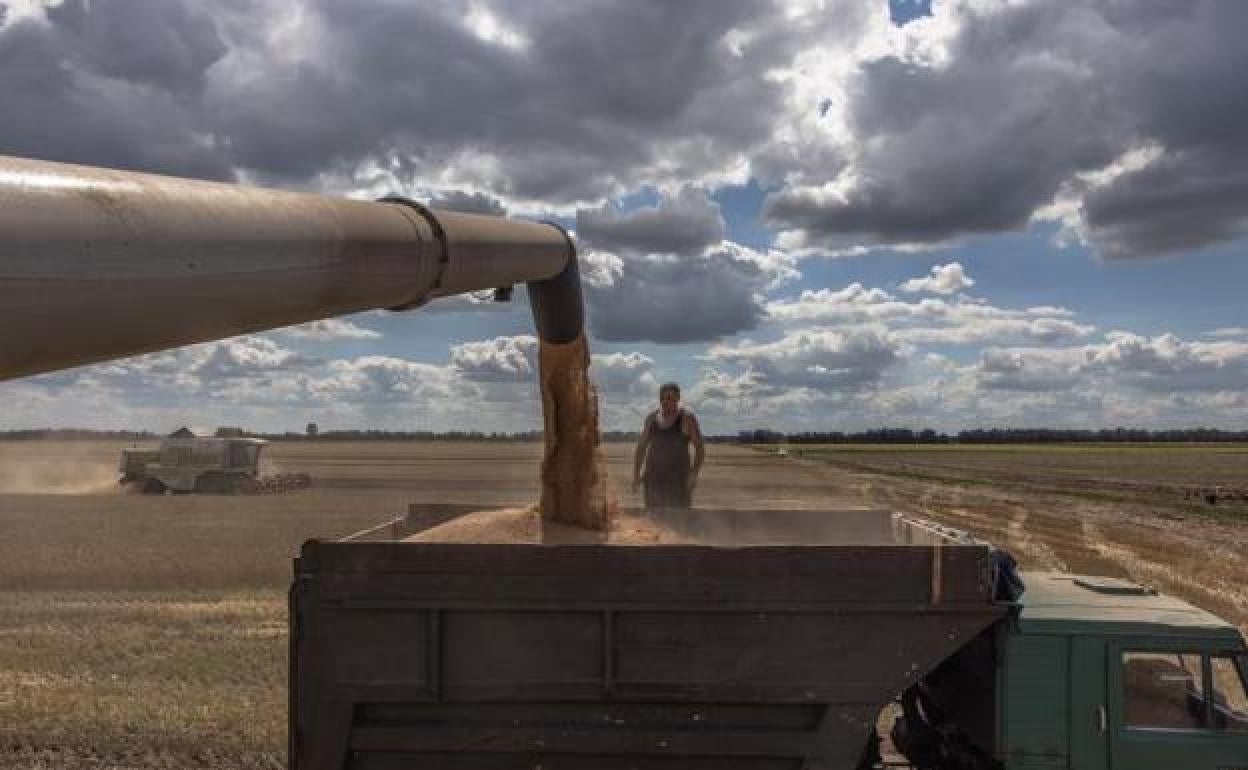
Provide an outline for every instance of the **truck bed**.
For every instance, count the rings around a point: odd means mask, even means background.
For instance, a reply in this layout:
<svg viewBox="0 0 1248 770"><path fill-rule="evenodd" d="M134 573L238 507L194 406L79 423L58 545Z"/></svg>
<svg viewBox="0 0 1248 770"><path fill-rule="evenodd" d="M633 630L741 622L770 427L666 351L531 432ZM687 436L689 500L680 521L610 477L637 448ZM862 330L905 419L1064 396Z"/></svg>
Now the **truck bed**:
<svg viewBox="0 0 1248 770"><path fill-rule="evenodd" d="M990 547L945 529L883 511L730 511L654 512L657 520L705 545L472 545L397 542L408 534L468 512L463 506L419 506L405 517L337 542L308 542L296 562L291 595L290 763L292 768L460 768L789 770L856 767L883 704L1000 617L1007 607L993 601Z"/></svg>

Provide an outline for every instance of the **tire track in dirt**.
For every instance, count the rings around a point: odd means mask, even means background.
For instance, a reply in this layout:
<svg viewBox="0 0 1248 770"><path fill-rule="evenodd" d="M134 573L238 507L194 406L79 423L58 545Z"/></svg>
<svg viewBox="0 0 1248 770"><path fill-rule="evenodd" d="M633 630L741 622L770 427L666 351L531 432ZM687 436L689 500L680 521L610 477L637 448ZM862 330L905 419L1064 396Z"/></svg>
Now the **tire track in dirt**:
<svg viewBox="0 0 1248 770"><path fill-rule="evenodd" d="M1160 502L1129 511L1123 504L1093 502L1056 491L1031 493L1020 498L1018 490L1002 490L988 485L969 488L963 484L931 482L855 469L857 484L866 504L919 514L1010 549L1024 569L1049 570L1120 577L1156 587L1213 612L1235 624L1248 636L1248 525L1231 520L1178 514Z"/></svg>

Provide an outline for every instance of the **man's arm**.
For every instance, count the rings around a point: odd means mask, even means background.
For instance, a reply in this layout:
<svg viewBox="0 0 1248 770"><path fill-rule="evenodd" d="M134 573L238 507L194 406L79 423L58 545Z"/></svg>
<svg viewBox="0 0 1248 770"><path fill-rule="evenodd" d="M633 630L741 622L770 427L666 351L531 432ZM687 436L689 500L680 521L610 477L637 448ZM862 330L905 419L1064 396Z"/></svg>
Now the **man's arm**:
<svg viewBox="0 0 1248 770"><path fill-rule="evenodd" d="M689 484L691 492L697 481L698 475L705 459L705 450L704 441L696 417L692 414L686 414L686 432L695 449L694 460L689 479Z"/></svg>
<svg viewBox="0 0 1248 770"><path fill-rule="evenodd" d="M649 415L644 422L634 455L634 465L632 483L632 488L635 493L638 489L641 482L641 472L650 440L651 440L651 417Z"/></svg>

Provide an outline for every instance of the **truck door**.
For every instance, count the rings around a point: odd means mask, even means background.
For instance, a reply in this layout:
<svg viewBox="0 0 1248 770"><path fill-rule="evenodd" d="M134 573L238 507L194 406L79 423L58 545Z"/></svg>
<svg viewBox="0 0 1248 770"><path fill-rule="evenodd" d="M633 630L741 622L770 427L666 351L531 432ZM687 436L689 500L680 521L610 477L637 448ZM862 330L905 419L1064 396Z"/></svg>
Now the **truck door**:
<svg viewBox="0 0 1248 770"><path fill-rule="evenodd" d="M1107 658L1107 640L1102 637L1076 637L1071 638L1070 657L1070 743L1069 766L1083 770L1109 770L1108 710L1105 696L1108 685Z"/></svg>
<svg viewBox="0 0 1248 770"><path fill-rule="evenodd" d="M1236 655L1189 646L1121 643L1110 646L1110 751L1111 767L1120 770L1176 768L1187 770L1236 770L1248 767L1248 697L1245 693L1244 660Z"/></svg>

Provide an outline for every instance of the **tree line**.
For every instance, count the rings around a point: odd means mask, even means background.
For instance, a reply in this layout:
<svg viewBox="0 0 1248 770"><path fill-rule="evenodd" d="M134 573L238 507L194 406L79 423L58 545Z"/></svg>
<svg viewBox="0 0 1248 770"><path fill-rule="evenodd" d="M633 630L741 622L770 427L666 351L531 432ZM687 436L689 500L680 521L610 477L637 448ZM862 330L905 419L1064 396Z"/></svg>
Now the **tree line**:
<svg viewBox="0 0 1248 770"><path fill-rule="evenodd" d="M765 429L739 432L737 440L742 443L836 444L840 443L893 444L938 444L1095 443L1205 443L1248 442L1248 430L1237 431L1208 428L1166 429L1156 430L1118 427L1102 429L999 428L989 429L970 429L951 434L928 429L883 428L850 433L837 431L819 432L782 433Z"/></svg>
<svg viewBox="0 0 1248 770"><path fill-rule="evenodd" d="M1248 430L1236 431L1201 427L1197 428L1156 430L1120 427L1109 429L1061 429L1015 428L971 429L951 434L930 429L882 428L853 432L831 431L812 431L789 433L768 429L744 430L732 435L707 435L706 440L713 443L780 444L920 444L1101 443L1207 443L1248 442ZM275 441L436 441L459 442L541 442L544 433L539 430L511 432L455 431L403 431L368 429L307 432L257 432L239 428L220 428L215 434L224 437L252 437ZM148 431L68 429L24 429L0 431L0 440L100 440L155 441L163 435ZM635 442L638 437L637 431L603 431L600 438L606 443Z"/></svg>

